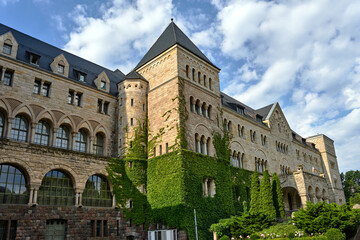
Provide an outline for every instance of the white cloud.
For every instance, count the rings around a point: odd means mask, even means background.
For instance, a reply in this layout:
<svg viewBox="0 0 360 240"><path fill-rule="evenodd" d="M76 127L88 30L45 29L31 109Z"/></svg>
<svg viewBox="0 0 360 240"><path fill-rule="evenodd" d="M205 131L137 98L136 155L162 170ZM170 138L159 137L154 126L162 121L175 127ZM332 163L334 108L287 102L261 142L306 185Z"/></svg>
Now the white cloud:
<svg viewBox="0 0 360 240"><path fill-rule="evenodd" d="M79 5L76 7L73 20L77 24L77 28L70 33L69 40L65 46L65 49L73 53L90 60L113 69L118 68L125 72L136 66L136 58L143 54L152 45L163 29L166 24L170 22L170 18L172 11L172 4L170 0L158 0L154 1L140 0L135 1L125 0L113 0L112 5L105 10L102 9L103 14L100 18L96 18L86 15L87 10L85 5Z"/></svg>
<svg viewBox="0 0 360 240"><path fill-rule="evenodd" d="M301 1L292 1L212 0L213 5L219 10L217 21L217 29L222 36L221 51L228 57L247 64L240 67L241 71L231 75L224 81L230 84L224 91L251 106L257 108L277 101L281 102L290 124L294 130L305 136L324 133L333 138L338 147L340 162L344 166L355 166L348 163L353 160L353 156L360 155L360 149L351 144L348 140L360 135L360 124L358 124L360 103L360 2L348 0L341 1L325 0L313 1L309 0ZM257 80L248 81L253 78L248 70L248 66L256 66Z"/></svg>

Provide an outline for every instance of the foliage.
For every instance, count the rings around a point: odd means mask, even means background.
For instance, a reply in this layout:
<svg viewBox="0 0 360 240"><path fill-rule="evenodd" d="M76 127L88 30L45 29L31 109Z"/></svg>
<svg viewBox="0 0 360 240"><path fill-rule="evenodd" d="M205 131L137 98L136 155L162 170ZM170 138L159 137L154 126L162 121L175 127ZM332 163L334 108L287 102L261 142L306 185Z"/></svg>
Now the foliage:
<svg viewBox="0 0 360 240"><path fill-rule="evenodd" d="M273 201L276 213L276 217L281 217L281 218L285 217L285 210L284 205L283 192L281 186L279 177L275 171L272 177L272 185Z"/></svg>
<svg viewBox="0 0 360 240"><path fill-rule="evenodd" d="M345 195L346 199L346 201L349 201L350 197L354 195L353 194L351 191L351 187L354 186L355 192L356 193L360 193L360 171L358 170L354 171L352 170L345 173L341 173L341 179Z"/></svg>
<svg viewBox="0 0 360 240"><path fill-rule="evenodd" d="M230 233L230 226L233 224L234 220L235 217L230 217L232 218L220 219L219 223L216 223L211 225L209 230L212 232L216 232L218 236L229 235Z"/></svg>
<svg viewBox="0 0 360 240"><path fill-rule="evenodd" d="M326 236L328 240L344 240L346 239L345 234L342 233L341 230L333 228L331 228L325 233L325 237Z"/></svg>
<svg viewBox="0 0 360 240"><path fill-rule="evenodd" d="M166 223L168 227L175 227L183 229L187 232L189 239L195 239L194 212L194 207L196 210L199 239L211 239L210 225L222 218L227 218L234 213L234 205L232 199L232 194L229 162L201 154L186 150L181 150L155 157L148 160L148 201L152 208L153 217L155 222ZM216 188L216 193L214 197L205 197L203 193L203 189L202 185L205 178L214 180Z"/></svg>
<svg viewBox="0 0 360 240"><path fill-rule="evenodd" d="M232 137L231 135L226 129L225 123L223 121L222 128L222 134L221 134L218 132L214 132L213 135L213 144L215 149L216 155L216 156L218 159L222 159L228 162L231 154L230 146ZM222 109L218 108L218 109L220 113L220 119L223 119L223 114Z"/></svg>
<svg viewBox="0 0 360 240"><path fill-rule="evenodd" d="M251 186L250 194L251 196L250 207L250 211L248 211L252 214L258 213L260 209L259 210L260 203L261 205L260 192L260 187L259 174L258 172L254 172L252 175Z"/></svg>
<svg viewBox="0 0 360 240"><path fill-rule="evenodd" d="M186 101L184 93L184 87L185 81L183 78L179 78L178 81L178 96L172 99L172 101L178 100L178 108L173 109L179 114L180 121L176 124L177 134L174 145L169 148L173 151L174 151L188 148L188 144L186 136L185 124L188 118L189 114L186 107Z"/></svg>
<svg viewBox="0 0 360 240"><path fill-rule="evenodd" d="M263 231L258 232L258 235L262 236L262 238L266 239L270 239L282 237L286 238L287 237L291 236L296 237L300 237L304 235L304 232L300 230L295 226L293 224L285 223L281 223L279 224L273 225L266 229L261 230Z"/></svg>
<svg viewBox="0 0 360 240"><path fill-rule="evenodd" d="M230 238L226 235L225 235L220 238L218 239L221 240L230 240Z"/></svg>
<svg viewBox="0 0 360 240"><path fill-rule="evenodd" d="M271 217L275 218L276 216L276 212L274 206L273 199L272 188L270 182L270 177L267 169L266 171L265 169L261 183L260 189L261 209L263 213Z"/></svg>
<svg viewBox="0 0 360 240"><path fill-rule="evenodd" d="M237 217L234 218L234 220L233 225L232 223L230 227L231 235L234 236L248 236L252 234L270 226L272 222L272 217L262 213L256 213L254 214L245 214L241 216Z"/></svg>
<svg viewBox="0 0 360 240"><path fill-rule="evenodd" d="M334 203L330 204L323 202L319 202L315 204L307 201L306 209L301 209L294 214L293 222L294 221L297 227L303 230L308 234L315 233L325 233L328 229L333 228L338 228L343 232L347 234L347 238L351 237L356 233L357 227L360 223L360 212L357 210L352 210L349 205L342 205L340 206Z"/></svg>
<svg viewBox="0 0 360 240"><path fill-rule="evenodd" d="M356 193L355 195L355 199L357 204L360 204L360 193Z"/></svg>
<svg viewBox="0 0 360 240"><path fill-rule="evenodd" d="M236 214L237 213L238 214L242 212L248 212L249 209L250 197L251 175L254 173L251 171L231 166L230 168L232 180L231 183L232 184L233 200Z"/></svg>

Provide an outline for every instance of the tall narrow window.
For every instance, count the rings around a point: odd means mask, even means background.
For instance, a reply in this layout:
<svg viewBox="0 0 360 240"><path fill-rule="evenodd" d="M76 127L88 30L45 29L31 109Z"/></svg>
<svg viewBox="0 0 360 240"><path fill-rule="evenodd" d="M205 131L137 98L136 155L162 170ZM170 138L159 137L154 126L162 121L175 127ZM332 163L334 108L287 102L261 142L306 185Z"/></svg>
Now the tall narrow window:
<svg viewBox="0 0 360 240"><path fill-rule="evenodd" d="M1 188L0 195L0 203L5 204L27 204L29 199L29 192L27 188L28 184L27 184L25 176L21 170L11 165L3 164L0 167L0 184Z"/></svg>
<svg viewBox="0 0 360 240"><path fill-rule="evenodd" d="M135 105L134 104L134 99L131 99L131 106Z"/></svg>
<svg viewBox="0 0 360 240"><path fill-rule="evenodd" d="M209 78L209 89L212 90L212 80L213 79Z"/></svg>
<svg viewBox="0 0 360 240"><path fill-rule="evenodd" d="M106 114L108 114L109 106L109 102L105 102L103 106L103 112Z"/></svg>
<svg viewBox="0 0 360 240"><path fill-rule="evenodd" d="M189 67L190 66L186 65L186 77L189 78Z"/></svg>
<svg viewBox="0 0 360 240"><path fill-rule="evenodd" d="M130 123L132 127L133 125L133 118L129 119L132 121Z"/></svg>
<svg viewBox="0 0 360 240"><path fill-rule="evenodd" d="M102 105L102 100L99 99L98 102L98 112L101 113L102 112L102 108L103 104Z"/></svg>
<svg viewBox="0 0 360 240"><path fill-rule="evenodd" d="M192 80L195 81L195 69L193 67L192 72Z"/></svg>
<svg viewBox="0 0 360 240"><path fill-rule="evenodd" d="M100 86L101 89L106 90L106 82L105 81L101 81Z"/></svg>
<svg viewBox="0 0 360 240"><path fill-rule="evenodd" d="M96 154L101 155L103 154L104 140L103 134L99 133L97 133L95 137L95 140L93 146L95 155Z"/></svg>
<svg viewBox="0 0 360 240"><path fill-rule="evenodd" d="M160 145L159 148L159 154L162 155L162 145Z"/></svg>
<svg viewBox="0 0 360 240"><path fill-rule="evenodd" d="M3 49L2 52L6 54L11 55L12 47L12 45L4 43L3 45Z"/></svg>
<svg viewBox="0 0 360 240"><path fill-rule="evenodd" d="M12 240L16 239L16 238L17 220L0 220L0 239L8 239Z"/></svg>
<svg viewBox="0 0 360 240"><path fill-rule="evenodd" d="M75 105L79 106L79 108L82 104L82 93L76 93L75 98L75 102L74 100Z"/></svg>
<svg viewBox="0 0 360 240"><path fill-rule="evenodd" d="M85 131L84 130L80 130L77 134L75 142L75 151L84 152L86 152L87 144L87 135Z"/></svg>
<svg viewBox="0 0 360 240"><path fill-rule="evenodd" d="M56 147L66 149L68 149L69 145L69 131L67 127L62 125L63 126L60 126L57 132L56 141Z"/></svg>
<svg viewBox="0 0 360 240"><path fill-rule="evenodd" d="M203 78L204 82L204 86L207 87L206 75L204 75Z"/></svg>
<svg viewBox="0 0 360 240"><path fill-rule="evenodd" d="M202 73L198 72L198 83L202 84L201 83L201 74Z"/></svg>
<svg viewBox="0 0 360 240"><path fill-rule="evenodd" d="M42 87L42 94L43 96L48 97L50 96L50 89L51 83L45 82Z"/></svg>
<svg viewBox="0 0 360 240"><path fill-rule="evenodd" d="M90 176L86 183L85 189L83 195L83 206L104 207L112 207L112 198L110 190L110 186L108 182L106 179L100 176L96 175L91 175L93 176Z"/></svg>
<svg viewBox="0 0 360 240"><path fill-rule="evenodd" d="M0 113L0 138L1 138L3 137L4 127L5 118L3 113L1 111Z"/></svg>
<svg viewBox="0 0 360 240"><path fill-rule="evenodd" d="M68 102L69 104L73 104L74 102L74 93L75 95L74 91L70 90L69 89L68 98Z"/></svg>
<svg viewBox="0 0 360 240"><path fill-rule="evenodd" d="M34 84L33 93L38 94L40 94L41 85L41 81L39 80L35 80Z"/></svg>
<svg viewBox="0 0 360 240"><path fill-rule="evenodd" d="M59 63L57 69L58 73L63 74L64 74L65 70L65 66L60 64Z"/></svg>
<svg viewBox="0 0 360 240"><path fill-rule="evenodd" d="M143 104L143 111L145 111L145 104Z"/></svg>
<svg viewBox="0 0 360 240"><path fill-rule="evenodd" d="M52 170L46 174L42 181L41 185L38 192L38 201L40 205L54 205L61 206L61 205L65 206L74 205L75 201L75 194L73 185L72 181L69 176L65 173L59 170Z"/></svg>
<svg viewBox="0 0 360 240"><path fill-rule="evenodd" d="M18 116L13 120L11 134L11 139L18 141L27 141L28 127L28 122L26 118L22 116Z"/></svg>
<svg viewBox="0 0 360 240"><path fill-rule="evenodd" d="M7 70L4 75L4 77L3 84L7 86L11 86L12 85L13 73L13 72Z"/></svg>
<svg viewBox="0 0 360 240"><path fill-rule="evenodd" d="M169 147L167 142L166 145L166 153L168 153Z"/></svg>
<svg viewBox="0 0 360 240"><path fill-rule="evenodd" d="M49 125L44 121L40 121L36 126L35 132L34 143L42 145L49 145L50 129Z"/></svg>

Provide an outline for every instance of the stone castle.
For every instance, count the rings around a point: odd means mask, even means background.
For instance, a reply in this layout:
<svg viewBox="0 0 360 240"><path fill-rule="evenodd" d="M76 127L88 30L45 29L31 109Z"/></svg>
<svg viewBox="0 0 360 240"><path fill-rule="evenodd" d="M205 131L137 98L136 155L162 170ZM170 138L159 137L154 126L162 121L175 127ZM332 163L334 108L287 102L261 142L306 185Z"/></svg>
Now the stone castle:
<svg viewBox="0 0 360 240"><path fill-rule="evenodd" d="M106 169L110 157L119 157L127 146L136 126L148 119L149 132L156 133L165 128L160 142L152 149L154 158L170 152L178 134L176 126L184 126L188 150L215 157L215 149L212 142L213 132L222 132L222 125L232 135L230 165L234 168L241 168L262 173L265 169L279 174L284 194L285 207L288 212L301 208L308 201L326 201L341 204L345 202L333 140L322 134L306 138L301 137L291 129L278 102L259 109L254 109L220 92L219 69L209 60L172 21L132 72L126 75L119 70L112 71L36 39L0 23L0 226L1 239L66 239L159 239L157 229L148 232L145 226L135 225L118 210ZM181 90L184 96L185 108L189 115L185 123L179 114L173 112L166 120L163 114L179 107L180 101L178 97ZM162 239L187 239L186 234L179 230L162 230ZM203 185L204 193L216 198L216 179Z"/></svg>

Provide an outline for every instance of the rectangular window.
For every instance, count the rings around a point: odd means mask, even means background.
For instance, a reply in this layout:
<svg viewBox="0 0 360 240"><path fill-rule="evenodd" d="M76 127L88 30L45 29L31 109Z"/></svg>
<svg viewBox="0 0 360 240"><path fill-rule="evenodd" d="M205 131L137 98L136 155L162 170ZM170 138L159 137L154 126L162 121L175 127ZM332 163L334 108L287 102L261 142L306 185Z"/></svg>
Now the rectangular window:
<svg viewBox="0 0 360 240"><path fill-rule="evenodd" d="M86 80L86 74L79 72L78 73L78 80L81 82L85 82Z"/></svg>
<svg viewBox="0 0 360 240"><path fill-rule="evenodd" d="M169 230L160 230L148 231L148 240L177 240L177 229L173 229Z"/></svg>
<svg viewBox="0 0 360 240"><path fill-rule="evenodd" d="M35 54L30 53L30 63L34 65L39 66L40 58L40 56Z"/></svg>
<svg viewBox="0 0 360 240"><path fill-rule="evenodd" d="M145 104L143 104L143 111L145 111Z"/></svg>
<svg viewBox="0 0 360 240"><path fill-rule="evenodd" d="M108 114L109 106L109 102L105 102L103 106L103 112L106 114Z"/></svg>
<svg viewBox="0 0 360 240"><path fill-rule="evenodd" d="M131 122L130 123L132 127L133 125L133 118L131 118Z"/></svg>
<svg viewBox="0 0 360 240"><path fill-rule="evenodd" d="M162 145L160 145L159 148L159 154L162 155Z"/></svg>
<svg viewBox="0 0 360 240"><path fill-rule="evenodd" d="M91 233L92 237L107 237L108 235L108 233L107 220L91 220L91 228L92 226Z"/></svg>
<svg viewBox="0 0 360 240"><path fill-rule="evenodd" d="M42 87L42 94L43 96L48 97L50 96L50 89L51 83L45 82Z"/></svg>
<svg viewBox="0 0 360 240"><path fill-rule="evenodd" d="M101 113L102 112L102 108L103 104L102 105L102 100L98 100L98 113Z"/></svg>
<svg viewBox="0 0 360 240"><path fill-rule="evenodd" d="M64 66L60 64L58 64L58 70L57 68L58 73L63 74L64 74L64 72L65 66Z"/></svg>
<svg viewBox="0 0 360 240"><path fill-rule="evenodd" d="M12 240L16 238L17 221L4 220L0 220L0 239L8 239Z"/></svg>
<svg viewBox="0 0 360 240"><path fill-rule="evenodd" d="M242 114L240 115L244 115L244 108L237 106L237 113Z"/></svg>
<svg viewBox="0 0 360 240"><path fill-rule="evenodd" d="M131 106L133 106L134 102L133 98L132 100L131 98Z"/></svg>
<svg viewBox="0 0 360 240"><path fill-rule="evenodd" d="M41 82L40 80L35 80L34 84L33 93L38 94L40 94Z"/></svg>
<svg viewBox="0 0 360 240"><path fill-rule="evenodd" d="M169 149L168 148L168 143L166 143L166 152L167 154Z"/></svg>
<svg viewBox="0 0 360 240"><path fill-rule="evenodd" d="M256 121L261 122L262 122L262 116L258 115L256 115Z"/></svg>
<svg viewBox="0 0 360 240"><path fill-rule="evenodd" d="M75 98L74 104L80 107L82 103L82 93L76 93Z"/></svg>
<svg viewBox="0 0 360 240"><path fill-rule="evenodd" d="M11 55L12 47L11 45L4 43L2 52L6 54Z"/></svg>
<svg viewBox="0 0 360 240"><path fill-rule="evenodd" d="M68 97L68 103L70 104L74 104L74 92L75 91L69 90Z"/></svg>
<svg viewBox="0 0 360 240"><path fill-rule="evenodd" d="M122 106L123 100L123 98L120 98L120 106Z"/></svg>
<svg viewBox="0 0 360 240"><path fill-rule="evenodd" d="M13 85L12 84L13 72L6 70L5 74L4 75L4 79L3 81L4 85L9 86Z"/></svg>
<svg viewBox="0 0 360 240"><path fill-rule="evenodd" d="M101 81L100 88L104 90L106 90L106 82L105 81Z"/></svg>

